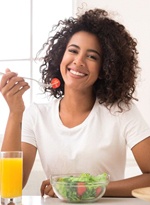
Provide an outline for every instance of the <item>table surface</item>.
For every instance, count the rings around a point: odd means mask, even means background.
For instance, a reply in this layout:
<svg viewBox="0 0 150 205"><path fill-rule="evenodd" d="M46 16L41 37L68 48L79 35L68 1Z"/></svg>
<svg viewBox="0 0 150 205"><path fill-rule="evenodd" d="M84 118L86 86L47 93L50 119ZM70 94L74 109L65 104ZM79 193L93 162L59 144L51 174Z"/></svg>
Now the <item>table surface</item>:
<svg viewBox="0 0 150 205"><path fill-rule="evenodd" d="M96 204L103 205L109 204L114 205L146 205L150 204L149 202L136 198L106 198L104 197L99 200L99 201L93 203L89 203L86 205L92 205ZM44 198L40 196L23 196L22 199L22 205L54 205L71 204L61 201L57 198L45 197ZM79 203L72 203L72 204L73 205L79 205Z"/></svg>

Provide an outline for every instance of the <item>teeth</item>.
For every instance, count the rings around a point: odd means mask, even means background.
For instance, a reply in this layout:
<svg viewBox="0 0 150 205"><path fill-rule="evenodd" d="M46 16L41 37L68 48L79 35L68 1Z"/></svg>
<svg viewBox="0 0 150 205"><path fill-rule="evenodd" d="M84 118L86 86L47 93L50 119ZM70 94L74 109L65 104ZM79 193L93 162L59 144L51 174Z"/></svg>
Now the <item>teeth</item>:
<svg viewBox="0 0 150 205"><path fill-rule="evenodd" d="M85 74L72 70L70 70L71 73L75 75L81 76L85 76Z"/></svg>

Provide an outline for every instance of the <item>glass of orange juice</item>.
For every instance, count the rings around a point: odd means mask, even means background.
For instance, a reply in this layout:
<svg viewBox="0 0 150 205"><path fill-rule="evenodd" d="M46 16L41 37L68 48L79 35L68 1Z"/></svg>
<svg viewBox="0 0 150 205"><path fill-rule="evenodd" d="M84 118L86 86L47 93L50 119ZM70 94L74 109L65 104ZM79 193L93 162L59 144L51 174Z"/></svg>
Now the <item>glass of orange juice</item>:
<svg viewBox="0 0 150 205"><path fill-rule="evenodd" d="M1 204L4 205L10 204L12 203L16 205L21 205L22 203L22 187L23 169L23 152L21 151L3 151L5 152L0 152L0 186Z"/></svg>

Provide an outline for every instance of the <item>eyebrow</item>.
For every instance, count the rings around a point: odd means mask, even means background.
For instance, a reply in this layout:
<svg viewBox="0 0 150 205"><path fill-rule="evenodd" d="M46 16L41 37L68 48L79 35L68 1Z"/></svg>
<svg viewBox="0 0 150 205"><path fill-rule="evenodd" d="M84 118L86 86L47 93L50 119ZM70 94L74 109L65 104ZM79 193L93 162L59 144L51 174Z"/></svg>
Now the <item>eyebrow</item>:
<svg viewBox="0 0 150 205"><path fill-rule="evenodd" d="M97 51L93 49L88 49L87 51L96 53L97 54L101 57L101 54ZM80 49L80 47L75 44L72 44L68 46L68 47L72 46L77 48Z"/></svg>

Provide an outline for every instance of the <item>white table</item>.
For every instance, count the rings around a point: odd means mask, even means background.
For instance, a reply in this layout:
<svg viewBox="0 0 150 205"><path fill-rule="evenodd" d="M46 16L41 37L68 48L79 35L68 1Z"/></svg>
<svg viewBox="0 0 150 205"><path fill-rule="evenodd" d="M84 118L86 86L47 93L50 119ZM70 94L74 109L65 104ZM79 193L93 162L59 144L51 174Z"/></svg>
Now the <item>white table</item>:
<svg viewBox="0 0 150 205"><path fill-rule="evenodd" d="M115 205L146 205L150 204L149 202L141 200L142 199L134 198L104 198L106 197L102 198L97 202L91 203L86 204L88 205L92 205L96 204L101 205L108 205L106 204ZM44 198L40 196L23 196L22 199L22 205L60 205L64 204L68 205L72 203L66 203L61 201L57 198L52 198L48 197ZM79 202L78 204L74 203L71 204L74 205L79 205Z"/></svg>

